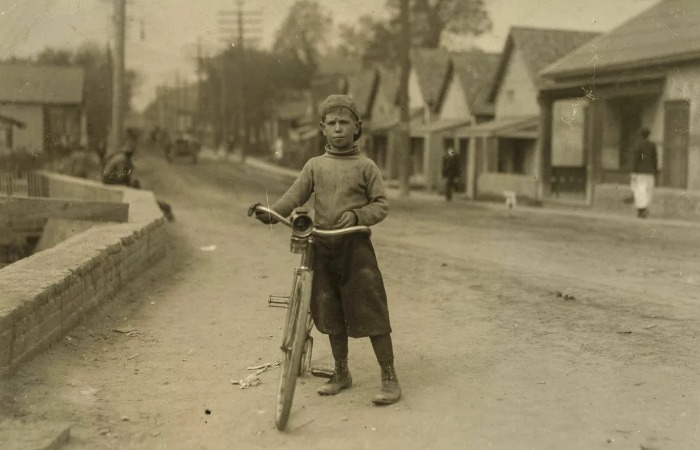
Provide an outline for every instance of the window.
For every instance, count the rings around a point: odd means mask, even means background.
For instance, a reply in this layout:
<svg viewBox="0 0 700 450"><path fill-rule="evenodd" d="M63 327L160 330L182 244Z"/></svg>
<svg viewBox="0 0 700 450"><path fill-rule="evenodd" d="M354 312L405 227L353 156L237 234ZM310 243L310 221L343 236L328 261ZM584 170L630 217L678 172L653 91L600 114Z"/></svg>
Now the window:
<svg viewBox="0 0 700 450"><path fill-rule="evenodd" d="M501 139L498 148L497 172L501 173L526 174L526 158L532 144L531 140L523 139Z"/></svg>

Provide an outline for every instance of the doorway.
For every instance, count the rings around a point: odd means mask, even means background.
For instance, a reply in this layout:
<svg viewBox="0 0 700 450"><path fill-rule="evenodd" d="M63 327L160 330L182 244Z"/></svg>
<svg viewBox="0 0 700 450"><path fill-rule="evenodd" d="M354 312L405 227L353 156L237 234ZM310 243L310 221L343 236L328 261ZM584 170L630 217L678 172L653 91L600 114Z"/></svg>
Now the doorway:
<svg viewBox="0 0 700 450"><path fill-rule="evenodd" d="M664 105L664 143L662 180L664 186L683 189L687 187L688 169L689 122L689 111L690 105L688 100L679 100L677 101L667 101Z"/></svg>

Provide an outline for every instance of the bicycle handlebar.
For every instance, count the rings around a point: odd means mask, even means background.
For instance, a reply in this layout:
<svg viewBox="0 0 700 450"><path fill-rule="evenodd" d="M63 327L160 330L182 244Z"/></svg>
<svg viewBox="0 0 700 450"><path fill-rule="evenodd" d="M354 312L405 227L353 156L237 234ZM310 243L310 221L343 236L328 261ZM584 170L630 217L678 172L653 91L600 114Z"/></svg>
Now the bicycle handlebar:
<svg viewBox="0 0 700 450"><path fill-rule="evenodd" d="M371 229L367 226L353 226L345 228L329 230L313 229L311 234L318 236L328 237L333 236L340 236L359 232L364 233L371 234ZM279 222L282 223L288 227L293 229L292 223L289 220L270 208L265 207L261 205L256 205L255 207L250 209L248 215L252 216L253 212L260 211L267 213Z"/></svg>

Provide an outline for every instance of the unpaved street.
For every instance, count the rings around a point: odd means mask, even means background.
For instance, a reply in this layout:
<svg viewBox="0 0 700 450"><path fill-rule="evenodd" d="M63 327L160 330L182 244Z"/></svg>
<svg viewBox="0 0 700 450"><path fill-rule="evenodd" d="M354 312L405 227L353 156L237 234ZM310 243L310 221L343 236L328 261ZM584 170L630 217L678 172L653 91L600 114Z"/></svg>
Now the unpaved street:
<svg viewBox="0 0 700 450"><path fill-rule="evenodd" d="M229 162L207 161L168 165L158 156L143 156L136 162L143 185L172 204L178 221L168 225L172 244L167 257L61 343L22 368L12 379L0 383L0 418L14 417L32 421L70 421L72 438L66 449L247 449L270 448L337 449L696 449L700 440L700 374L698 340L700 325L700 228L696 226L521 209L510 212L503 208L460 201L447 204L439 198L392 199L390 218L375 228L373 238L389 295L397 370L405 395L400 403L383 409L369 402L379 383L379 371L368 340L351 340L350 365L355 384L338 396L322 399L314 391L324 380L305 376L298 387L287 432L280 433L273 427L277 369L261 374L262 385L243 390L231 383L248 375L247 367L277 360L283 310L267 308L267 294L286 294L297 255L289 254L288 231L282 227L266 227L244 215L251 201L275 200L289 183ZM315 365L331 364L327 341L316 332Z"/></svg>

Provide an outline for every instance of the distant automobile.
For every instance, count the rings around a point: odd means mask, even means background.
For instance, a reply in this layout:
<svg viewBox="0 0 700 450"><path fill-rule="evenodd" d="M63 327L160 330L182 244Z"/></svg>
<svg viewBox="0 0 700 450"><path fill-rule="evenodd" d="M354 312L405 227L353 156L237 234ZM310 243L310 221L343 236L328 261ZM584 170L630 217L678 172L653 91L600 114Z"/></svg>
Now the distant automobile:
<svg viewBox="0 0 700 450"><path fill-rule="evenodd" d="M188 133L181 133L175 137L171 145L167 145L166 156L167 160L171 162L177 157L186 157L190 158L192 163L196 164L198 160L198 155L201 148L201 144L197 138L193 135Z"/></svg>

